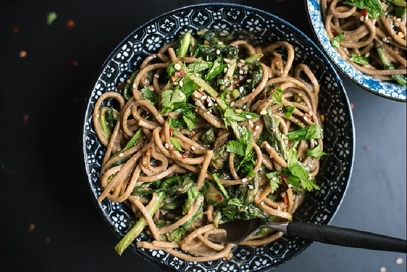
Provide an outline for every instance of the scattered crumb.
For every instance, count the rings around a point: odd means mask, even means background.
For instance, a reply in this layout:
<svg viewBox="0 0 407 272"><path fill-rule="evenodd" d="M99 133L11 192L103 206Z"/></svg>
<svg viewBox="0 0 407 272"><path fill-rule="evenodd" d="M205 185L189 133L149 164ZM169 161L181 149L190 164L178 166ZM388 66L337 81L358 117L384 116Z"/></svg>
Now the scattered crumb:
<svg viewBox="0 0 407 272"><path fill-rule="evenodd" d="M353 110L355 106L354 107L354 103L350 103L350 108Z"/></svg>
<svg viewBox="0 0 407 272"><path fill-rule="evenodd" d="M47 25L51 25L57 17L57 13L55 12L50 12L48 13L47 14L47 20L46 18Z"/></svg>
<svg viewBox="0 0 407 272"><path fill-rule="evenodd" d="M17 34L19 31L19 27L18 26L14 26L12 29L13 34Z"/></svg>
<svg viewBox="0 0 407 272"><path fill-rule="evenodd" d="M71 20L67 20L65 26L66 24L66 28L71 29L73 29L75 26L75 21Z"/></svg>
<svg viewBox="0 0 407 272"><path fill-rule="evenodd" d="M28 114L24 114L23 117L23 123L26 124L27 124L29 119L29 115Z"/></svg>
<svg viewBox="0 0 407 272"><path fill-rule="evenodd" d="M23 51L20 51L19 55L21 58L25 58L27 56L27 52L25 50L21 50Z"/></svg>
<svg viewBox="0 0 407 272"><path fill-rule="evenodd" d="M73 59L67 59L65 62L67 66L77 67L78 65L78 61Z"/></svg>
<svg viewBox="0 0 407 272"><path fill-rule="evenodd" d="M400 265L404 263L404 259L402 258L397 258L395 261L396 264Z"/></svg>
<svg viewBox="0 0 407 272"><path fill-rule="evenodd" d="M30 223L28 227L27 228L27 233L32 233L30 232L34 231L35 227L34 223Z"/></svg>
<svg viewBox="0 0 407 272"><path fill-rule="evenodd" d="M362 148L366 151L368 151L372 148L370 146L366 145Z"/></svg>

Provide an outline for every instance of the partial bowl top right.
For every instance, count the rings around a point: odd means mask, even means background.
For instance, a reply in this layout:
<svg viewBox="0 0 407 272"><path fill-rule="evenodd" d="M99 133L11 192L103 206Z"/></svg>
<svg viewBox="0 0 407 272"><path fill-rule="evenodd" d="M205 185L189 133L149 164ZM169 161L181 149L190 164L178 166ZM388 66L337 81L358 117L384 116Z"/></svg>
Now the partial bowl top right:
<svg viewBox="0 0 407 272"><path fill-rule="evenodd" d="M340 71L348 78L362 88L382 97L397 101L406 102L406 65L407 61L406 40L406 1L402 0L390 1L383 1L375 0L365 2L361 1L325 0L308 0L306 5L308 17L313 31L319 44Z"/></svg>

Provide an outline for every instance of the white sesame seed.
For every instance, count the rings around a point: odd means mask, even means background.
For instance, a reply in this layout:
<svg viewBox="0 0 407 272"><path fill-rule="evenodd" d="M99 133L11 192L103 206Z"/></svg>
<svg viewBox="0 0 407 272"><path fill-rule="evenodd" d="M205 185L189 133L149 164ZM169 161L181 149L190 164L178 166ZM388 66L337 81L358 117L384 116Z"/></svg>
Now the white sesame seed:
<svg viewBox="0 0 407 272"><path fill-rule="evenodd" d="M386 267L380 267L379 271L382 272L387 272L387 271Z"/></svg>
<svg viewBox="0 0 407 272"><path fill-rule="evenodd" d="M247 115L244 116L248 119L251 119L252 117L252 116L247 114Z"/></svg>
<svg viewBox="0 0 407 272"><path fill-rule="evenodd" d="M205 95L201 96L201 100L205 100L207 97L208 96Z"/></svg>
<svg viewBox="0 0 407 272"><path fill-rule="evenodd" d="M261 111L260 114L261 115L266 115L267 111L265 109Z"/></svg>
<svg viewBox="0 0 407 272"><path fill-rule="evenodd" d="M156 78L159 78L161 76L158 74L154 74L155 79Z"/></svg>
<svg viewBox="0 0 407 272"><path fill-rule="evenodd" d="M164 145L167 150L169 147L168 143L165 143Z"/></svg>
<svg viewBox="0 0 407 272"><path fill-rule="evenodd" d="M248 179L247 178L243 178L242 181L244 183L248 181Z"/></svg>
<svg viewBox="0 0 407 272"><path fill-rule="evenodd" d="M123 157L124 155L125 154L121 153L120 152L119 157Z"/></svg>
<svg viewBox="0 0 407 272"><path fill-rule="evenodd" d="M253 128L254 125L252 121L250 119L248 122L250 128Z"/></svg>
<svg viewBox="0 0 407 272"><path fill-rule="evenodd" d="M401 258L397 258L395 261L396 264L400 265L404 263L404 259L400 257Z"/></svg>
<svg viewBox="0 0 407 272"><path fill-rule="evenodd" d="M213 102L211 101L208 102L208 107L212 107L213 106Z"/></svg>
<svg viewBox="0 0 407 272"><path fill-rule="evenodd" d="M250 184L248 185L249 189L253 189L254 188L253 185Z"/></svg>
<svg viewBox="0 0 407 272"><path fill-rule="evenodd" d="M191 150L194 151L196 150L196 147L195 146L191 146Z"/></svg>
<svg viewBox="0 0 407 272"><path fill-rule="evenodd" d="M255 130L259 130L260 128L260 126L258 124L255 128Z"/></svg>
<svg viewBox="0 0 407 272"><path fill-rule="evenodd" d="M183 86L183 82L182 79L179 83L179 86L182 87Z"/></svg>
<svg viewBox="0 0 407 272"><path fill-rule="evenodd" d="M233 107L235 103L234 102L233 100L230 104L231 107Z"/></svg>

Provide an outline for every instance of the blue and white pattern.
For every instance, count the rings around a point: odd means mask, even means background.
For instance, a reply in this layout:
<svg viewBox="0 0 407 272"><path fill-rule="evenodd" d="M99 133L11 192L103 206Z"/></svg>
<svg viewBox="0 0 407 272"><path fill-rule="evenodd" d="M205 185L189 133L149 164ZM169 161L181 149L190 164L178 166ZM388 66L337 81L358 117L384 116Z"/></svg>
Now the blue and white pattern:
<svg viewBox="0 0 407 272"><path fill-rule="evenodd" d="M251 32L255 41L263 44L283 40L287 40L294 45L296 56L295 62L308 64L321 83L319 102L321 113L324 117L324 149L329 155L323 160L317 180L321 187L320 191L307 195L294 217L296 221L305 221L320 224L328 224L337 211L344 196L351 176L354 154L354 133L353 120L348 99L340 78L321 50L307 37L292 25L269 13L245 5L219 4L202 4L183 8L167 13L152 20L137 29L121 42L104 63L91 91L84 119L83 132L83 140L84 164L92 197L105 220L113 231L120 237L124 236L135 220L133 214L122 204L106 200L96 204L96 199L101 193L98 175L105 150L97 138L92 123L92 114L95 103L102 93L109 91L117 91L116 87L129 77L135 67L139 66L143 59L163 45L187 31L195 32L203 28ZM294 237L284 237L270 244L254 248L242 246L234 247L232 259L198 263L185 261L159 250L147 250L131 246L131 250L145 259L169 271L234 271L238 272L251 271L261 271L273 269L296 256L309 246L310 242ZM137 239L137 241L150 239L144 231Z"/></svg>
<svg viewBox="0 0 407 272"><path fill-rule="evenodd" d="M353 67L349 62L342 58L336 50L332 47L329 39L326 33L324 23L322 18L319 0L307 0L307 11L310 23L317 39L320 45L329 57L344 75L361 87L380 96L390 99L398 101L406 102L406 96L407 88L395 83L377 80L371 76L365 74Z"/></svg>

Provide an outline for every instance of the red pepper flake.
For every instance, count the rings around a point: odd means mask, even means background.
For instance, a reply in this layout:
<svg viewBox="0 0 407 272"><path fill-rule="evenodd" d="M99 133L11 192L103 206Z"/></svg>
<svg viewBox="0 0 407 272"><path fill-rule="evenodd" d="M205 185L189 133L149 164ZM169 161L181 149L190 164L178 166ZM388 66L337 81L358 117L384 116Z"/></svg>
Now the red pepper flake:
<svg viewBox="0 0 407 272"><path fill-rule="evenodd" d="M119 90L123 90L124 87L126 83L125 82L121 82L117 85L117 89Z"/></svg>
<svg viewBox="0 0 407 272"><path fill-rule="evenodd" d="M27 232L28 234L32 232L33 230L34 232L35 227L34 223L30 223L28 227L27 228Z"/></svg>
<svg viewBox="0 0 407 272"><path fill-rule="evenodd" d="M65 62L66 65L68 66L77 67L78 65L78 61L77 61L73 59L67 59Z"/></svg>
<svg viewBox="0 0 407 272"><path fill-rule="evenodd" d="M66 28L71 29L73 29L75 26L75 21L73 20L67 20L65 24Z"/></svg>
<svg viewBox="0 0 407 272"><path fill-rule="evenodd" d="M17 34L19 31L19 27L18 26L14 26L12 29L13 34Z"/></svg>
<svg viewBox="0 0 407 272"><path fill-rule="evenodd" d="M368 145L366 145L362 148L366 151L368 151L372 148Z"/></svg>
<svg viewBox="0 0 407 272"><path fill-rule="evenodd" d="M27 56L27 52L25 50L21 50L23 51L19 51L21 52L19 54L20 58L25 58Z"/></svg>
<svg viewBox="0 0 407 272"><path fill-rule="evenodd" d="M185 153L182 154L182 159L186 159L187 158L187 154Z"/></svg>
<svg viewBox="0 0 407 272"><path fill-rule="evenodd" d="M361 10L360 13L360 17L361 19L365 19L367 16L367 9L365 8Z"/></svg>
<svg viewBox="0 0 407 272"><path fill-rule="evenodd" d="M26 124L27 124L29 119L29 115L28 114L24 114L23 117L23 123Z"/></svg>
<svg viewBox="0 0 407 272"><path fill-rule="evenodd" d="M217 196L216 194L216 200L218 201L222 201L223 199L223 197L222 196L218 194Z"/></svg>
<svg viewBox="0 0 407 272"><path fill-rule="evenodd" d="M169 135L172 136L173 136L173 129L171 128L169 128Z"/></svg>

